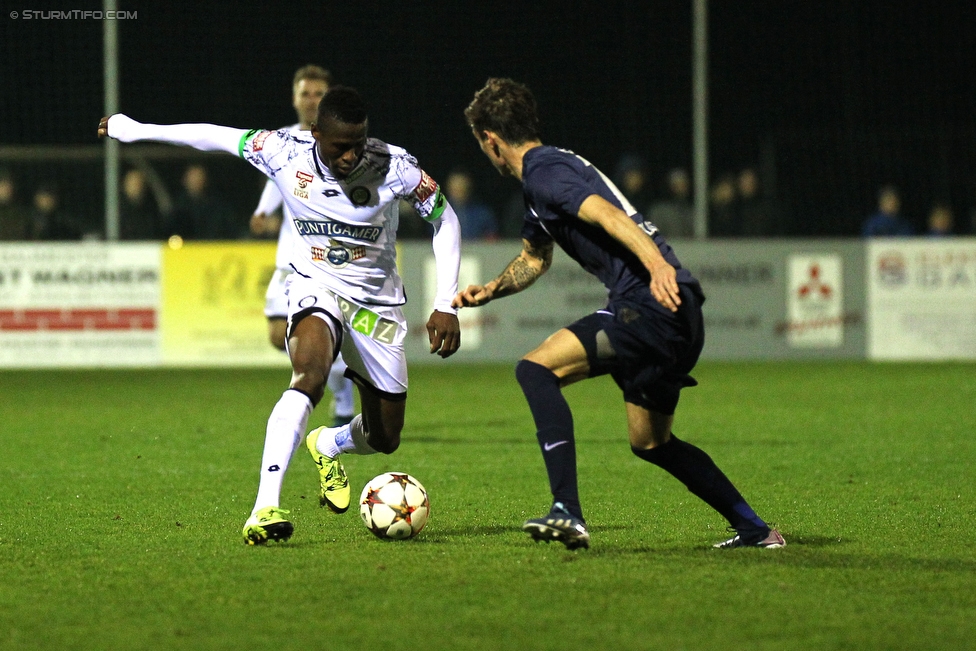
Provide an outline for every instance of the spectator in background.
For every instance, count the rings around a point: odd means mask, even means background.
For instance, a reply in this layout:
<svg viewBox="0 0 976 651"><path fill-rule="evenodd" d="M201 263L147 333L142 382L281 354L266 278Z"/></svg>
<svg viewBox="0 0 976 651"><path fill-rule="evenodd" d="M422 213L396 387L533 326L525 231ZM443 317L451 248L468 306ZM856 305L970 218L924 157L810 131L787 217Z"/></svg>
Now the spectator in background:
<svg viewBox="0 0 976 651"><path fill-rule="evenodd" d="M953 235L954 219L953 211L947 203L941 202L936 202L932 207L929 213L927 221L927 235L933 237L941 237Z"/></svg>
<svg viewBox="0 0 976 651"><path fill-rule="evenodd" d="M770 199L762 190L758 174L754 168L749 167L740 171L737 180L739 224L739 234L748 237L757 237L768 236L776 234L776 224Z"/></svg>
<svg viewBox="0 0 976 651"><path fill-rule="evenodd" d="M33 197L33 205L30 217L30 230L29 239L37 241L47 241L78 240L82 239L82 233L76 221L72 216L62 209L58 188L52 183L45 183L37 188Z"/></svg>
<svg viewBox="0 0 976 651"><path fill-rule="evenodd" d="M690 178L687 171L682 168L674 168L668 174L666 180L667 199L655 203L650 206L646 215L651 222L655 224L668 239L694 236L694 211L690 196L691 187Z"/></svg>
<svg viewBox="0 0 976 651"><path fill-rule="evenodd" d="M16 186L12 174L7 169L0 169L0 241L15 241L29 239L29 232L30 217L27 208L19 203L16 192Z"/></svg>
<svg viewBox="0 0 976 651"><path fill-rule="evenodd" d="M187 167L182 178L182 191L174 208L170 234L179 235L184 239L211 240L236 239L242 235L240 225L229 205L210 189L208 172L202 164L193 164Z"/></svg>
<svg viewBox="0 0 976 651"><path fill-rule="evenodd" d="M122 194L120 202L120 240L151 240L158 239L163 236L160 211L149 189L145 175L141 170L131 169L123 176L122 187Z"/></svg>
<svg viewBox="0 0 976 651"><path fill-rule="evenodd" d="M618 162L614 178L614 182L639 213L645 214L651 200L651 190L644 161L640 156L633 154L625 154Z"/></svg>
<svg viewBox="0 0 976 651"><path fill-rule="evenodd" d="M737 180L734 174L726 173L719 177L710 190L710 222L709 235L715 237L724 237L737 236L742 234L737 205Z"/></svg>
<svg viewBox="0 0 976 651"><path fill-rule="evenodd" d="M449 174L444 184L445 192L450 203L457 214L461 229L461 237L465 240L475 240L479 239L492 241L499 239L499 231L498 224L494 211L485 204L474 197L472 176L465 171L457 169Z"/></svg>
<svg viewBox="0 0 976 651"><path fill-rule="evenodd" d="M913 227L900 215L901 205L901 198L897 188L891 185L884 185L878 193L878 207L877 212L870 216L863 224L862 235L866 237L893 236L909 236L913 234Z"/></svg>

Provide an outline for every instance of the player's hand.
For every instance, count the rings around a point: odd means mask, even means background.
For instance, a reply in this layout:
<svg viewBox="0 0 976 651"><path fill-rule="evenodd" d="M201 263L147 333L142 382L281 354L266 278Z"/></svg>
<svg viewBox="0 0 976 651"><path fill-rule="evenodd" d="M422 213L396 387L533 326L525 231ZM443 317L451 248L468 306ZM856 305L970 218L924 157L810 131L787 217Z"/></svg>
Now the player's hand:
<svg viewBox="0 0 976 651"><path fill-rule="evenodd" d="M263 213L257 213L252 215L249 222L249 227L252 234L259 237L266 235L268 232L267 215Z"/></svg>
<svg viewBox="0 0 976 651"><path fill-rule="evenodd" d="M249 223L249 227L252 234L257 237L270 237L277 236L280 231L281 225L281 221L275 214L257 213L251 216Z"/></svg>
<svg viewBox="0 0 976 651"><path fill-rule="evenodd" d="M458 319L456 315L435 311L431 315L426 325L430 343L430 354L439 354L442 358L446 358L458 351L460 344L460 328Z"/></svg>
<svg viewBox="0 0 976 651"><path fill-rule="evenodd" d="M465 289L460 291L452 301L452 307L457 308L481 306L491 301L493 297L493 292L485 286L479 285L470 285Z"/></svg>
<svg viewBox="0 0 976 651"><path fill-rule="evenodd" d="M97 133L99 138L103 138L108 136L108 117L102 117L99 122L98 129Z"/></svg>
<svg viewBox="0 0 976 651"><path fill-rule="evenodd" d="M676 271L674 267L666 262L651 270L651 277L650 290L655 299L666 308L676 313L681 303L679 287L676 278Z"/></svg>

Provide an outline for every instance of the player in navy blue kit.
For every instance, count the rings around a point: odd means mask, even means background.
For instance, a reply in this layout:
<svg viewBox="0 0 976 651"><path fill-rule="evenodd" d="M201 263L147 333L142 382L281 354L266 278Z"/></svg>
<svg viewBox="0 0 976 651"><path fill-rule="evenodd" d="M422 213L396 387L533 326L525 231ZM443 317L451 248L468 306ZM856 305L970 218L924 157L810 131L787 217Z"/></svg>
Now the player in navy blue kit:
<svg viewBox="0 0 976 651"><path fill-rule="evenodd" d="M536 540L560 541L569 549L589 547L590 539L578 496L573 418L560 387L587 378L610 374L624 393L631 449L635 455L666 470L727 519L736 535L714 547L784 547L785 539L762 520L705 452L678 438L670 431L681 388L697 384L690 375L705 342L701 306L705 299L698 281L685 269L656 227L637 212L610 180L586 160L569 151L541 144L535 100L526 85L493 77L476 95L464 114L483 152L501 174L521 180L526 205L522 251L495 280L465 288L454 298L454 307L472 307L525 290L549 268L555 243L604 284L608 291L608 306L556 332L517 364L515 374L532 411L554 501L549 514L526 522L522 528Z"/></svg>

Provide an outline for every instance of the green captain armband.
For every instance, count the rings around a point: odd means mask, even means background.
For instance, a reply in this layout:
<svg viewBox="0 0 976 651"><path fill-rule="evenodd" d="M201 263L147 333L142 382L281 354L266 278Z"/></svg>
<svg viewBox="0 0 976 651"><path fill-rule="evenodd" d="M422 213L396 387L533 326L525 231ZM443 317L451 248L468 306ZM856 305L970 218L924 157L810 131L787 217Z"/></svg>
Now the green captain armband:
<svg viewBox="0 0 976 651"><path fill-rule="evenodd" d="M243 158L244 153L244 149L248 141L261 131L260 129L251 129L242 135L238 144L238 152L239 156Z"/></svg>
<svg viewBox="0 0 976 651"><path fill-rule="evenodd" d="M424 216L424 219L429 222L433 222L439 219L443 213L447 205L446 199L441 191L439 185L436 190L435 195L432 200L432 212L428 215Z"/></svg>

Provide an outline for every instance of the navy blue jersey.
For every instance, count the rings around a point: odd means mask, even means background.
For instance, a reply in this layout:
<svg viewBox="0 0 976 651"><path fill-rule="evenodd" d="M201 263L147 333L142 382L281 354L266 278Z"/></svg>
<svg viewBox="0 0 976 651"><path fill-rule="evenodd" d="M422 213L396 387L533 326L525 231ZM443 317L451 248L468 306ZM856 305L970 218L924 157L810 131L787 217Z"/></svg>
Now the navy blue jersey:
<svg viewBox="0 0 976 651"><path fill-rule="evenodd" d="M528 151L523 158L522 182L527 211L521 237L535 244L555 242L585 269L599 279L608 289L610 301L634 292L650 295L650 274L636 256L599 226L588 224L578 217L580 206L587 197L596 194L621 209L654 240L665 260L677 270L677 282L691 285L700 296L701 288L690 272L682 267L673 250L658 232L656 227L638 212L611 181L589 162L570 151L550 146L539 146Z"/></svg>

